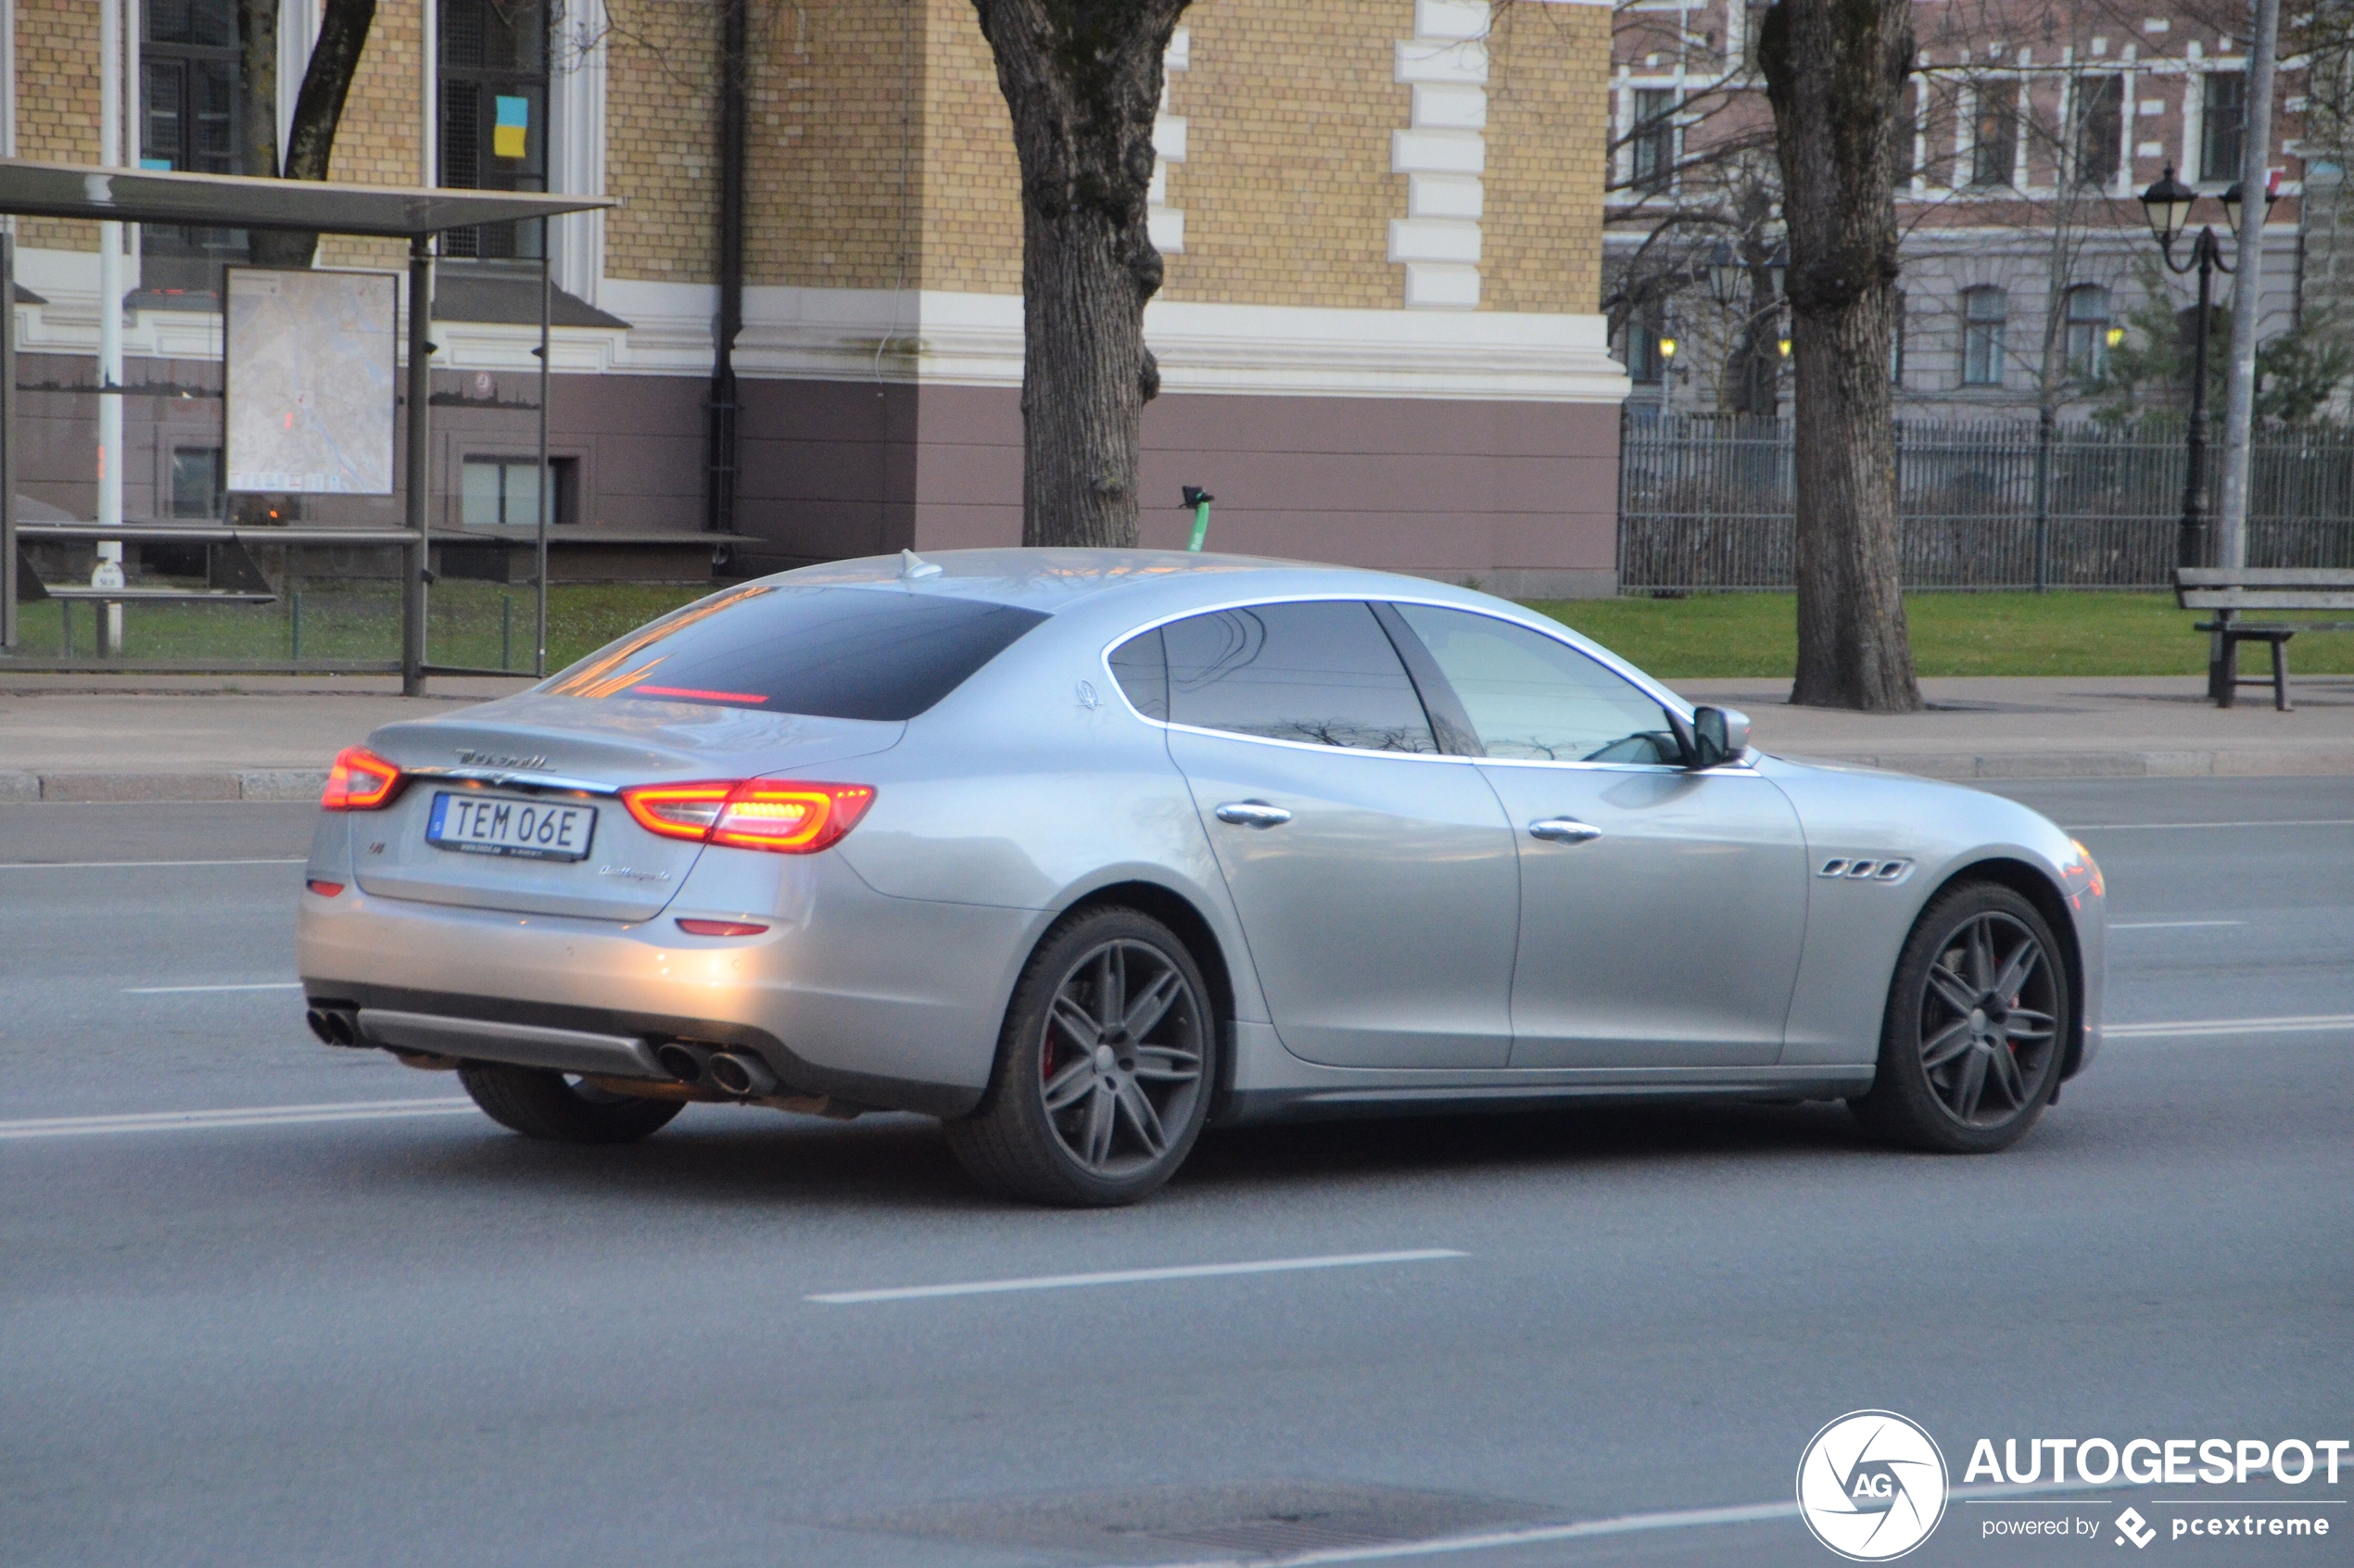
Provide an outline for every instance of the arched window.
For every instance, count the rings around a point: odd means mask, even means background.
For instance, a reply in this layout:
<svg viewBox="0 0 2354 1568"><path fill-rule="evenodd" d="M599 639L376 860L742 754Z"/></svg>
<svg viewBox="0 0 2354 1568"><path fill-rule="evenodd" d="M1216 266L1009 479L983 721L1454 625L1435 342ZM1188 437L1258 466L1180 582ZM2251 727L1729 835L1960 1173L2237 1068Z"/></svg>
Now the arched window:
<svg viewBox="0 0 2354 1568"><path fill-rule="evenodd" d="M2066 348L2068 370L2071 375L2088 381L2098 378L2105 370L2108 334L2112 322L2110 292L2101 285L2084 285L2069 289L2066 300Z"/></svg>
<svg viewBox="0 0 2354 1568"><path fill-rule="evenodd" d="M1969 386L1999 386L2003 383L2005 330L2007 313L2007 297L2005 290L1991 285L1966 289L1961 297L1963 308L1963 385Z"/></svg>

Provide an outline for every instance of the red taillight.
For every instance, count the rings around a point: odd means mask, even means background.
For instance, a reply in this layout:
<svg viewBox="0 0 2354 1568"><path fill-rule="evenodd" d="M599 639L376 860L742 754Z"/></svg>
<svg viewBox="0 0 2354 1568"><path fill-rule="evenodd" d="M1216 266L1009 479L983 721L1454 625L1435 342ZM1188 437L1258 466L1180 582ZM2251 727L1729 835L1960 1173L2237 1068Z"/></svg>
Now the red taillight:
<svg viewBox="0 0 2354 1568"><path fill-rule="evenodd" d="M676 922L680 929L690 934L707 937L739 937L761 934L769 929L766 925L748 922L679 917Z"/></svg>
<svg viewBox="0 0 2354 1568"><path fill-rule="evenodd" d="M387 805L402 783L399 766L362 747L347 747L335 758L320 804L328 811L375 810Z"/></svg>
<svg viewBox="0 0 2354 1568"><path fill-rule="evenodd" d="M306 881L307 890L319 896L332 898L339 895L344 889L345 884L338 882L316 879L310 879Z"/></svg>
<svg viewBox="0 0 2354 1568"><path fill-rule="evenodd" d="M870 786L775 779L750 779L641 786L624 790L621 798L635 820L650 831L665 837L789 854L815 853L829 847L850 831L876 798Z"/></svg>

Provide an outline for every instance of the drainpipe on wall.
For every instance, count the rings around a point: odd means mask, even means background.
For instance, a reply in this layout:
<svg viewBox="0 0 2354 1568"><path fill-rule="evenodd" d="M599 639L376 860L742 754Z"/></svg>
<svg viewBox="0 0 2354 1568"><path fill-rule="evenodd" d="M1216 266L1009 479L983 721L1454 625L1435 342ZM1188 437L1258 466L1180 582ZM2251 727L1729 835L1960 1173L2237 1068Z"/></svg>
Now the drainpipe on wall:
<svg viewBox="0 0 2354 1568"><path fill-rule="evenodd" d="M732 362L733 342L740 331L743 286L743 222L745 168L745 91L746 0L721 0L720 105L720 176L717 272L719 295L715 334L714 369L709 398L706 529L717 532L734 532L737 475L737 381Z"/></svg>

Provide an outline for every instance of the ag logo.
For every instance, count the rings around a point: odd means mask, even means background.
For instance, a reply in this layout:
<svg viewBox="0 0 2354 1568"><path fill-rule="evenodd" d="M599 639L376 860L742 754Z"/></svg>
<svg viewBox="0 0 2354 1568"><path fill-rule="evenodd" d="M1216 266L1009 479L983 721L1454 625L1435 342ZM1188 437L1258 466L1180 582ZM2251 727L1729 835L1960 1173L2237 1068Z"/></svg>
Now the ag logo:
<svg viewBox="0 0 2354 1568"><path fill-rule="evenodd" d="M1930 1536L1943 1516L1947 1498L1947 1472L1940 1450L1925 1430L1902 1415L1881 1410L1862 1410L1841 1417L1821 1429L1806 1446L1797 1474L1797 1498L1803 1519L1816 1537L1834 1553L1855 1562L1881 1562L1904 1556Z"/></svg>

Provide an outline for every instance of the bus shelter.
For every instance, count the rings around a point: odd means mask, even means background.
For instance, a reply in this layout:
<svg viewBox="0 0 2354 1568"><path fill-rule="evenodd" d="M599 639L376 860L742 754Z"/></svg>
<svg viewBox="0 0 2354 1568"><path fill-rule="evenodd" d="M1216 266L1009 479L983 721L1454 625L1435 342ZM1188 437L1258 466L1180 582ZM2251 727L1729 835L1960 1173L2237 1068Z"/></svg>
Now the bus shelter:
<svg viewBox="0 0 2354 1568"><path fill-rule="evenodd" d="M386 443L380 466L389 497L391 429L400 428L399 474L404 504L399 526L240 526L232 515L203 524L161 520L84 521L19 518L19 397L15 306L0 340L0 667L32 667L19 648L19 595L56 594L108 605L199 598L248 601L272 597L245 547L396 547L399 551L399 659L336 667L399 673L404 692L417 695L431 674L514 673L430 662L427 594L433 579L430 436L433 271L436 237L453 231L528 222L614 205L609 198L427 188L400 188L0 159L0 214L112 223L301 232L407 240L405 364L393 375L389 341L381 361L338 367L336 334L305 328L306 273L247 269L247 293L281 293L279 368L346 400L382 383ZM88 542L117 547L125 538L227 550L238 563L228 584L199 592L131 588L119 580L50 590L24 579L24 544ZM546 673L549 533L552 507L547 446L551 286L544 242L538 248L539 316L534 671ZM0 236L0 302L18 299L14 236ZM231 285L221 285L224 425L238 412L228 408ZM289 469L251 488L304 489L310 475ZM301 466L304 458L267 454L259 461ZM279 668L301 670L298 620L296 656ZM100 398L124 395L101 376ZM316 437L333 449L336 432L323 425ZM123 302L100 299L100 311L120 311ZM365 422L365 406L344 410ZM247 661L239 670L274 667ZM185 668L219 667L195 659Z"/></svg>

